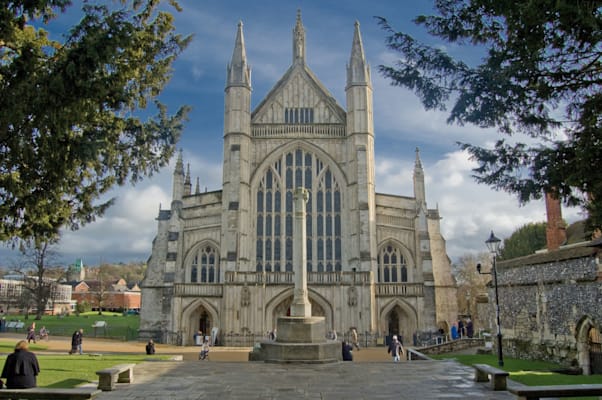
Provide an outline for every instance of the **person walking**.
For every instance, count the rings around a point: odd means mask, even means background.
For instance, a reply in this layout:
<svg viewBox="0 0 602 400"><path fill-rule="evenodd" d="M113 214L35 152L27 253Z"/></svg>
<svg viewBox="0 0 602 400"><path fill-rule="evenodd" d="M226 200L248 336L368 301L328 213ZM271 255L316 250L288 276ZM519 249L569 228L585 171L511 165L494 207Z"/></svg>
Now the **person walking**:
<svg viewBox="0 0 602 400"><path fill-rule="evenodd" d="M357 349L359 351L360 349L359 344L357 331L355 327L352 327L350 330L351 342L353 347Z"/></svg>
<svg viewBox="0 0 602 400"><path fill-rule="evenodd" d="M36 341L35 336L35 323L32 323L32 325L28 327L28 329L26 339L28 343L31 343L32 339L35 345Z"/></svg>
<svg viewBox="0 0 602 400"><path fill-rule="evenodd" d="M34 353L29 351L27 340L20 340L16 345L13 353L9 354L6 359L0 378L6 379L6 387L9 389L17 389L32 388L37 386L37 379L40 369L37 358Z"/></svg>
<svg viewBox="0 0 602 400"><path fill-rule="evenodd" d="M393 335L392 341L389 343L388 352L392 356L393 362L397 363L398 362L400 361L400 356L404 354L405 354L405 352L403 346L399 340L398 339L397 335Z"/></svg>
<svg viewBox="0 0 602 400"><path fill-rule="evenodd" d="M79 329L74 332L72 336L71 349L69 353L70 354L74 354L76 353L83 354L82 344L83 340L83 329Z"/></svg>

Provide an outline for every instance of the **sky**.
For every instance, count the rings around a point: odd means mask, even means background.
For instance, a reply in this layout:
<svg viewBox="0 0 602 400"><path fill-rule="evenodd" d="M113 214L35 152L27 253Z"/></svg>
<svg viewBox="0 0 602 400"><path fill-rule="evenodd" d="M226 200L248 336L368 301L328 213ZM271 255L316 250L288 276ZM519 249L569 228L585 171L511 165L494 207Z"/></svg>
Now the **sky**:
<svg viewBox="0 0 602 400"><path fill-rule="evenodd" d="M460 142L489 146L501 135L494 130L485 130L472 126L447 125L445 112L425 111L416 96L406 89L393 86L378 73L378 65L393 63L398 57L385 47L385 33L377 24L375 16L383 16L396 28L471 62L477 62L483 49L451 47L428 36L411 21L416 15L433 12L431 0L414 1L384 0L375 1L349 0L344 2L332 0L259 0L255 1L221 0L179 0L184 12L174 12L176 30L181 33L194 35L191 43L174 64L173 76L160 98L173 114L182 104L193 107L178 147L182 150L184 163L189 164L194 188L197 176L202 190L221 190L222 175L224 90L227 64L231 58L238 22L243 22L247 58L252 70L252 108L258 105L289 67L292 59L292 36L297 10L301 10L306 36L306 60L309 67L344 108L346 68L350 53L355 20L359 22L366 57L371 67L374 108L376 192L413 197L412 176L415 158L415 148L419 148L425 174L427 206L439 209L442 234L446 240L448 254L454 263L462 256L486 251L485 241L492 230L501 240L526 223L545 221L545 209L543 200L520 206L516 197L476 183L470 175L476 164L456 145ZM57 249L60 262L69 263L80 257L87 266L108 262L145 262L151 254L151 245L157 230L156 218L160 207L169 209L175 158L168 167L137 185L117 188L108 195L117 201L103 217L76 232L64 231ZM57 19L48 30L57 39L65 28L77 21L71 12ZM0 265L11 265L19 261L18 254L3 246L0 250ZM563 209L563 217L571 223L582 217L578 209Z"/></svg>

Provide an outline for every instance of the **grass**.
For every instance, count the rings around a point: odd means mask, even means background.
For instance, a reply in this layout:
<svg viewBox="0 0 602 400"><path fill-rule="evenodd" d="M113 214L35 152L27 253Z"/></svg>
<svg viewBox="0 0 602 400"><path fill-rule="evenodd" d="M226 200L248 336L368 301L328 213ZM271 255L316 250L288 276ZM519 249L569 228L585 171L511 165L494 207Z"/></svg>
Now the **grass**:
<svg viewBox="0 0 602 400"><path fill-rule="evenodd" d="M582 384L601 383L602 379L601 375L571 375L556 373L551 371L561 367L557 364L541 361L532 361L508 358L504 358L504 366L499 368L498 363L497 356L493 355L463 355L444 354L430 357L437 359L454 359L463 364L470 366L474 364L487 364L504 370L510 373L510 379L524 384L529 386L548 385ZM581 400L590 399L597 400L599 397L580 397Z"/></svg>
<svg viewBox="0 0 602 400"><path fill-rule="evenodd" d="M139 363L147 359L167 359L171 356L165 355L140 355L116 354L96 356L84 355L75 355L71 356L65 355L56 355L36 354L39 362L41 371L37 379L37 385L40 387L63 388L71 388L86 383L98 381L96 371L119 364L126 363ZM14 342L0 341L0 353L11 353L14 348ZM32 352L45 350L46 346L32 343L29 347ZM0 365L4 365L6 354L0 357Z"/></svg>
<svg viewBox="0 0 602 400"><path fill-rule="evenodd" d="M101 316L96 312L83 313L78 316L74 315L64 316L53 316L47 315L43 316L41 320L35 320L31 314L27 320L24 315L15 315L7 316L7 321L18 320L25 322L25 327L36 321L36 332L44 325L50 332L50 336L71 336L74 331L81 328L84 328L84 335L92 337L104 337L122 340L133 340L137 338L140 320L139 315L124 315L120 313L104 312ZM104 321L108 324L106 328L99 328L95 330L92 326L97 321ZM26 333L26 328L20 331Z"/></svg>

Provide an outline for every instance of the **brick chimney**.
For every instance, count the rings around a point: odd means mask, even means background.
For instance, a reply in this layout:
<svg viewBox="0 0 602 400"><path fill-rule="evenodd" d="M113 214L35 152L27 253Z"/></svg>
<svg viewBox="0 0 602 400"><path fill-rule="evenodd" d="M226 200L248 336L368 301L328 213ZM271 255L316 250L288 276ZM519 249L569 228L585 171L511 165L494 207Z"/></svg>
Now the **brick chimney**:
<svg viewBox="0 0 602 400"><path fill-rule="evenodd" d="M545 200L547 217L546 238L548 252L549 251L557 250L566 240L566 227L562 217L561 204L559 199L554 197L552 193L547 192L545 196Z"/></svg>

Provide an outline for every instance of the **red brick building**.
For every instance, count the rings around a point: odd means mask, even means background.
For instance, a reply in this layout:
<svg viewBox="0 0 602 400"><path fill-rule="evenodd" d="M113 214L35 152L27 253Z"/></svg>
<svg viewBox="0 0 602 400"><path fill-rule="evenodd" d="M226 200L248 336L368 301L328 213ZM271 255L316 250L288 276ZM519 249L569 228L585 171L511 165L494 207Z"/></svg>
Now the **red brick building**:
<svg viewBox="0 0 602 400"><path fill-rule="evenodd" d="M72 284L72 299L79 303L84 301L90 304L93 310L98 310L100 306L106 311L140 310L141 294L140 289L136 283L128 286L124 279L121 279L116 282L101 290L101 281L82 281ZM102 303L99 307L99 301Z"/></svg>

